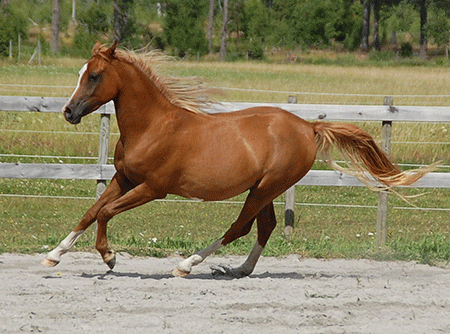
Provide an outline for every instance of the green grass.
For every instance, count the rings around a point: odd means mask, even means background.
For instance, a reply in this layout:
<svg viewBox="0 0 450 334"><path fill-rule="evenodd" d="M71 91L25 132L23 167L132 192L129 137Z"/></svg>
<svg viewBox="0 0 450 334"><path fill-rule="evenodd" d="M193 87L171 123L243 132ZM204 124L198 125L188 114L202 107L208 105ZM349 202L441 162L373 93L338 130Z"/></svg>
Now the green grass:
<svg viewBox="0 0 450 334"><path fill-rule="evenodd" d="M307 257L332 258L363 258L412 260L433 264L449 261L450 249L448 224L445 211L423 211L413 210L398 199L391 197L386 247L381 252L375 247L377 209L371 208L298 205L295 210L296 218L294 234L290 240L285 239L283 221L283 205L276 204L278 225L264 252L268 256L278 256L295 253ZM125 251L137 255L166 256L177 252L182 255L189 255L221 237L239 213L242 204L175 202L154 202L114 217L110 223L108 233L111 246L118 251ZM0 252L45 252L54 247L75 227L80 218L94 201L89 199L61 199L0 197ZM366 189L357 187L343 188L331 187L296 187L296 198L299 203L345 204L352 206L376 206L378 196ZM66 181L62 190L60 181L44 180L49 183L43 192L58 195L94 196L95 183L86 181ZM431 193L413 200L414 204L420 207L439 207L448 203L449 190L433 190ZM256 233L255 228L249 235L220 250L217 254L247 254L255 243ZM91 227L77 243L75 250L93 250L95 237ZM33 185L24 180L23 191ZM242 201L245 196L240 196L234 201ZM407 193L417 192L410 189ZM281 197L276 202L283 202ZM21 192L19 187L15 192Z"/></svg>
<svg viewBox="0 0 450 334"><path fill-rule="evenodd" d="M276 205L276 212L279 223L263 255L278 256L294 253L307 257L392 259L411 260L434 264L449 261L450 253L448 211L424 211L398 208L409 206L391 195L386 246L381 251L375 248L376 209L372 208L298 205L295 210L296 217L295 230L291 240L286 240L283 231L283 205ZM160 69L165 73L178 76L203 76L214 86L262 90L342 94L377 94L381 96L298 95L299 103L353 103L382 104L384 95L448 95L449 67L396 67L295 64L190 62L177 62ZM114 217L109 224L109 239L113 249L141 255L166 256L177 252L183 255L188 255L216 240L227 230L240 211L242 204L154 202ZM97 157L99 116L94 115L84 118L81 124L74 126L67 123L60 114L0 112L0 131L0 145L0 154L59 156L55 158L11 157L0 156L0 162L93 163ZM45 252L54 247L75 227L80 218L93 203L93 199L78 199L28 198L0 196L0 252ZM76 76L84 60L58 59L56 63L46 59L45 66L29 66L1 63L0 84L31 85L62 85L70 88L36 87L0 87L0 95L69 96L76 81ZM446 166L450 164L449 124L394 123L392 148L395 161L402 163L427 164L441 159ZM58 180L0 179L0 194L44 195L83 198L95 197L95 181ZM373 207L377 205L377 195L363 188L296 187L296 200L300 203L340 204ZM287 102L287 94L225 90L217 99L232 101ZM413 199L412 203L418 207L449 208L450 190L427 190L429 194ZM249 235L220 250L218 254L248 254L256 238L254 229ZM396 97L395 104L432 105L449 105L449 97L436 98L419 96L414 98ZM77 243L75 250L93 250L94 237L92 227ZM379 140L381 125L374 122L358 124ZM109 156L112 156L117 135L111 135ZM117 125L112 117L111 133L118 133ZM421 190L402 190L403 194L418 194ZM70 159L63 156L91 157L95 159ZM442 142L448 144L423 144L427 142ZM414 144L401 144L395 142L418 142ZM233 200L242 201L245 197L241 196Z"/></svg>

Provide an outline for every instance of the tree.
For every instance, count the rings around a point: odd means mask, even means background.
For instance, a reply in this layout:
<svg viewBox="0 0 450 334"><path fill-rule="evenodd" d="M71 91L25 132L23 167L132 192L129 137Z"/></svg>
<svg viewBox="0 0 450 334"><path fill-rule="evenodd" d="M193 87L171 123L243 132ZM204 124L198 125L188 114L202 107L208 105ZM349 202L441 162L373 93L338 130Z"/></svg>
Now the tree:
<svg viewBox="0 0 450 334"><path fill-rule="evenodd" d="M419 55L422 59L427 57L427 47L428 41L426 27L427 29L427 27L428 5L427 0L419 0L420 14L420 50Z"/></svg>
<svg viewBox="0 0 450 334"><path fill-rule="evenodd" d="M349 28L346 34L344 42L345 47L351 50L358 49L361 45L362 37L363 15L363 6L360 1L355 1L352 3L350 3L350 7L346 16L348 21Z"/></svg>
<svg viewBox="0 0 450 334"><path fill-rule="evenodd" d="M369 50L369 43L370 25L370 21L371 5L370 0L363 0L363 20L362 35L361 48L364 52Z"/></svg>
<svg viewBox="0 0 450 334"><path fill-rule="evenodd" d="M381 19L380 14L382 6L385 10L394 5L398 4L401 0L371 0L373 7L373 15L374 19L373 30L374 30L373 35L373 46L376 51L381 51L380 30ZM364 33L367 36L364 36L364 43L361 44L368 48L369 48L368 41L368 36L369 30L365 28ZM369 14L370 16L370 9Z"/></svg>
<svg viewBox="0 0 450 334"><path fill-rule="evenodd" d="M52 52L57 53L59 52L59 42L60 20L60 0L53 0L52 13L51 37L50 44L50 45Z"/></svg>
<svg viewBox="0 0 450 334"><path fill-rule="evenodd" d="M99 32L106 33L109 29L108 17L104 8L95 3L93 3L88 7L87 11L81 14L79 19L81 23L85 25L91 34Z"/></svg>
<svg viewBox="0 0 450 334"><path fill-rule="evenodd" d="M419 40L420 48L419 55L422 59L427 57L427 46L428 42L427 33L428 8L428 2L434 0L409 0L409 4L410 3L419 11L420 19L420 42Z"/></svg>
<svg viewBox="0 0 450 334"><path fill-rule="evenodd" d="M224 0L223 9L223 17L222 24L221 37L221 41L219 57L220 60L225 60L227 50L226 47L227 34L228 14L228 0Z"/></svg>
<svg viewBox="0 0 450 334"><path fill-rule="evenodd" d="M314 1L302 0L292 10L292 20L288 22L291 31L290 33L296 42L305 46L316 45L329 45L332 40L336 41L343 42L353 29L353 21L348 19L351 17L352 7L350 3L343 0L318 0Z"/></svg>
<svg viewBox="0 0 450 334"><path fill-rule="evenodd" d="M380 19L381 0L373 0L374 4L373 3L374 11L374 38L373 36L374 42L374 48L377 52L381 50L380 39L379 31Z"/></svg>
<svg viewBox="0 0 450 334"><path fill-rule="evenodd" d="M204 0L171 0L167 2L164 26L164 33L169 44L176 48L178 56L183 57L187 54L196 54L205 55L208 51L208 45L204 29L204 24L206 17L207 2Z"/></svg>
<svg viewBox="0 0 450 334"><path fill-rule="evenodd" d="M210 0L209 6L208 23L208 45L209 53L211 53L213 52L212 47L212 40L214 24L214 18L215 0Z"/></svg>
<svg viewBox="0 0 450 334"><path fill-rule="evenodd" d="M430 4L429 13L429 18L427 24L427 32L428 36L432 38L435 44L436 44L440 47L447 45L450 41L450 21L449 17L450 11L450 6L445 7L443 3L440 3L444 0L437 0Z"/></svg>
<svg viewBox="0 0 450 334"><path fill-rule="evenodd" d="M119 41L123 44L126 43L130 44L132 38L136 30L134 18L133 19L134 0L114 0L114 8L113 12L114 24L114 35L115 39Z"/></svg>
<svg viewBox="0 0 450 334"><path fill-rule="evenodd" d="M0 56L8 56L9 52L9 40L17 40L18 35L25 37L27 34L27 29L28 21L26 17L19 13L14 11L14 10L8 1L1 0L0 3Z"/></svg>

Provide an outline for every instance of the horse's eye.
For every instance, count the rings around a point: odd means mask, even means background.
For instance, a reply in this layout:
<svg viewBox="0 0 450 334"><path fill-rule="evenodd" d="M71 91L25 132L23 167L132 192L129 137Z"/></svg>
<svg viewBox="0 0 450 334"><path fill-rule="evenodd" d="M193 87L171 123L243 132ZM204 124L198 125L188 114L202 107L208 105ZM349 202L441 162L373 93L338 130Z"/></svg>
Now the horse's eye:
<svg viewBox="0 0 450 334"><path fill-rule="evenodd" d="M92 83L97 81L99 77L99 75L95 73L90 73L92 74L89 74L88 78L89 82L91 82Z"/></svg>

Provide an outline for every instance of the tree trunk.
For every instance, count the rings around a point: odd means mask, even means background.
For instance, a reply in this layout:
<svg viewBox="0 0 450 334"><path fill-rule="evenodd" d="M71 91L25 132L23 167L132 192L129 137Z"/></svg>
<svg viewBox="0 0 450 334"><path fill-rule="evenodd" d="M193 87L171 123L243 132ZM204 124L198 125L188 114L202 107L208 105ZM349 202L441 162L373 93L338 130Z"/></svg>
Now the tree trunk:
<svg viewBox="0 0 450 334"><path fill-rule="evenodd" d="M60 0L53 0L52 13L51 37L50 43L51 49L52 52L57 53L59 52L59 41L60 19Z"/></svg>
<svg viewBox="0 0 450 334"><path fill-rule="evenodd" d="M221 42L219 58L221 60L225 60L226 52L226 45L227 33L228 13L228 0L224 0L223 9L223 19L221 37Z"/></svg>
<svg viewBox="0 0 450 334"><path fill-rule="evenodd" d="M376 51L380 51L381 49L380 39L379 32L380 11L381 7L381 0L374 0L374 48Z"/></svg>
<svg viewBox="0 0 450 334"><path fill-rule="evenodd" d="M113 3L113 16L114 24L113 22L114 30L114 39L118 41L119 43L121 40L121 20L120 16L121 16L119 3L119 0L114 0Z"/></svg>
<svg viewBox="0 0 450 334"><path fill-rule="evenodd" d="M397 43L397 36L396 31L392 31L391 44L391 45L395 46Z"/></svg>
<svg viewBox="0 0 450 334"><path fill-rule="evenodd" d="M419 57L424 59L427 58L427 33L426 29L427 21L427 11L428 7L427 0L421 0L420 3L420 48Z"/></svg>
<svg viewBox="0 0 450 334"><path fill-rule="evenodd" d="M209 11L209 17L208 34L209 52L210 53L212 53L213 52L212 47L212 39L214 23L214 12L215 0L210 0Z"/></svg>
<svg viewBox="0 0 450 334"><path fill-rule="evenodd" d="M362 50L367 52L369 49L369 43L370 23L370 15L371 7L370 0L363 0L363 20L362 35L362 39L361 48Z"/></svg>
<svg viewBox="0 0 450 334"><path fill-rule="evenodd" d="M76 0L72 0L72 21L76 21Z"/></svg>

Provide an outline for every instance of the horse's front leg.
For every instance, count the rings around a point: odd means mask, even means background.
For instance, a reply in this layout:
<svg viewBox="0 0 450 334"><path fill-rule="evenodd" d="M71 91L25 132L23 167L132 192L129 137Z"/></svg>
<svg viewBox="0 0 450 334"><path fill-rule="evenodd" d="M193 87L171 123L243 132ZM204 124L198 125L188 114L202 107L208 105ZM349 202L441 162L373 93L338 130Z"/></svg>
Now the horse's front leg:
<svg viewBox="0 0 450 334"><path fill-rule="evenodd" d="M98 225L97 234L96 247L104 261L112 270L116 263L115 252L109 248L107 238L107 223L111 218L120 213L126 211L144 204L158 198L164 198L167 194L159 194L151 189L144 183L137 186L121 197L109 203L102 208L98 214L97 219Z"/></svg>
<svg viewBox="0 0 450 334"><path fill-rule="evenodd" d="M116 174L113 178L103 194L89 210L85 213L80 222L70 234L54 249L48 253L42 264L49 267L56 266L60 261L60 257L71 249L76 241L92 223L96 221L98 213L104 206L120 197L132 188L130 184L124 180L116 173Z"/></svg>

